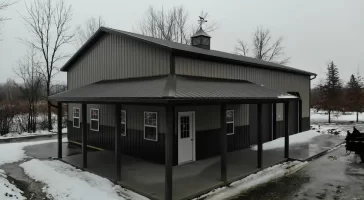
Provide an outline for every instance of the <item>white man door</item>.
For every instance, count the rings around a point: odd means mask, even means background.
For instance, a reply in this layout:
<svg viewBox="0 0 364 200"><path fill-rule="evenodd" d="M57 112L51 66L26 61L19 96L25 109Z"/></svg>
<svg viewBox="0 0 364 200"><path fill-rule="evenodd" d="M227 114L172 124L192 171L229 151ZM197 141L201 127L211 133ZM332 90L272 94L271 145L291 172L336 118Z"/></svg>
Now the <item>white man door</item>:
<svg viewBox="0 0 364 200"><path fill-rule="evenodd" d="M178 163L181 164L193 161L195 160L195 127L194 112L179 112L178 115Z"/></svg>

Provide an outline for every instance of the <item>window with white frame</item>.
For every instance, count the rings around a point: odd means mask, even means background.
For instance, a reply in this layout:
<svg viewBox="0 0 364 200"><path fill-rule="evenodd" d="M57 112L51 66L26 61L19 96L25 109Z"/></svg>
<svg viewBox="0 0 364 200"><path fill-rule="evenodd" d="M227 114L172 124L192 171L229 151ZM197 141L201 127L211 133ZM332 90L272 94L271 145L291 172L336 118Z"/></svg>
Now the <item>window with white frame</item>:
<svg viewBox="0 0 364 200"><path fill-rule="evenodd" d="M121 110L121 134L122 136L126 136L126 110Z"/></svg>
<svg viewBox="0 0 364 200"><path fill-rule="evenodd" d="M158 135L157 116L157 112L144 112L144 139L154 141L158 141Z"/></svg>
<svg viewBox="0 0 364 200"><path fill-rule="evenodd" d="M76 107L73 107L73 127L78 128L80 128L80 109Z"/></svg>
<svg viewBox="0 0 364 200"><path fill-rule="evenodd" d="M227 135L230 135L234 134L234 110L227 110L226 113L226 121Z"/></svg>
<svg viewBox="0 0 364 200"><path fill-rule="evenodd" d="M91 108L90 113L90 130L95 131L99 131L99 109L97 109Z"/></svg>

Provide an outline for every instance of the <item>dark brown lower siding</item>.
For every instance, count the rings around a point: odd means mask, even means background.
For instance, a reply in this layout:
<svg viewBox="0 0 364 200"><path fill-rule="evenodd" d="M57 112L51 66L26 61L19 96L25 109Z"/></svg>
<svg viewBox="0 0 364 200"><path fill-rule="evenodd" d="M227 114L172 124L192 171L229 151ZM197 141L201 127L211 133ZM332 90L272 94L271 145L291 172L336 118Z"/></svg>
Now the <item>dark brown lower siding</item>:
<svg viewBox="0 0 364 200"><path fill-rule="evenodd" d="M158 142L146 140L143 137L143 131L139 130L129 129L127 131L127 136L122 136L122 152L125 154L158 163L164 164L165 154L164 150L165 138L165 133L158 133ZM219 137L220 129L212 129L214 130L198 131L196 133L196 159L198 160L219 155L220 151ZM114 127L100 125L100 131L91 131L88 124L88 144L102 149L114 151L115 147L115 136ZM232 135L228 135L227 139L229 152L247 148L254 144L254 141L250 141L250 130L249 126L240 126L235 128L235 133ZM81 128L72 128L72 122L68 121L68 139L77 142L82 143L82 139ZM280 120L277 124L277 137L284 137L284 122ZM174 146L174 164L177 165L178 145L177 138L175 135ZM302 122L304 128L309 128L308 118L304 118Z"/></svg>
<svg viewBox="0 0 364 200"><path fill-rule="evenodd" d="M276 124L276 134L277 138L284 137L285 126L285 122L283 121L277 121Z"/></svg>
<svg viewBox="0 0 364 200"><path fill-rule="evenodd" d="M137 157L154 162L160 163L164 163L165 153L164 155L165 133L158 133L158 141L152 141L144 139L143 131L131 129L127 129L127 135L121 137L122 141L122 153L132 156ZM114 151L115 147L115 128L113 127L100 125L99 131L93 131L89 129L90 126L88 125L88 145L108 150ZM68 121L68 139L77 142L82 143L82 137L81 128L74 128L71 121Z"/></svg>
<svg viewBox="0 0 364 200"><path fill-rule="evenodd" d="M196 133L196 159L198 160L218 155L220 154L220 129L212 129L214 130L198 131ZM240 126L235 128L235 133L232 135L228 135L227 138L228 145L227 146L229 152L241 149L247 148L250 146L249 137L249 126Z"/></svg>
<svg viewBox="0 0 364 200"><path fill-rule="evenodd" d="M305 131L310 130L310 118L309 117L305 117L303 118L302 119L302 131Z"/></svg>
<svg viewBox="0 0 364 200"><path fill-rule="evenodd" d="M277 121L276 128L277 138L282 137L284 137L284 130L285 122L283 121ZM306 118L302 118L302 131L305 131L310 130L310 118L308 117L304 117Z"/></svg>

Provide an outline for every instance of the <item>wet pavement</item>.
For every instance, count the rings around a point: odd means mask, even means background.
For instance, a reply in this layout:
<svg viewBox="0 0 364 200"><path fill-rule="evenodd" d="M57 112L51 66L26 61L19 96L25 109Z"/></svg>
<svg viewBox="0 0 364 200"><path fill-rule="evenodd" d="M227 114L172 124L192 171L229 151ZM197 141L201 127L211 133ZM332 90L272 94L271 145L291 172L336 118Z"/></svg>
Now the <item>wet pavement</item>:
<svg viewBox="0 0 364 200"><path fill-rule="evenodd" d="M323 152L333 148L342 143L345 142L345 137L329 134L323 134L313 138L309 142L291 145L290 146L290 158L303 161L308 159Z"/></svg>
<svg viewBox="0 0 364 200"><path fill-rule="evenodd" d="M349 155L346 155L345 147L341 146L340 148L312 161L304 168L296 173L273 182L268 183L260 187L258 187L242 194L234 200L237 200L289 200L293 199L306 200L316 199L320 200L324 199L331 200L364 200L364 164L355 163L353 154Z"/></svg>
<svg viewBox="0 0 364 200"><path fill-rule="evenodd" d="M45 185L42 183L35 181L29 177L25 174L23 169L19 165L24 162L25 162L31 159L29 159L18 162L2 165L0 168L6 171L6 172L9 176L8 177L9 181L16 185L18 188L24 192L23 195L25 197L29 200L41 200L39 199L46 200L50 199L52 198L48 198L46 194L44 193L42 189Z"/></svg>
<svg viewBox="0 0 364 200"><path fill-rule="evenodd" d="M52 142L43 144L43 148L39 148L38 149L39 145L28 146L24 148L26 155L31 157L18 162L5 164L0 166L0 169L2 169L7 173L9 181L16 185L18 188L24 192L23 196L24 196L29 200L40 200L40 199L44 200L53 199L52 197L48 197L43 191L44 184L36 181L27 176L24 171L19 165L32 159L33 158L42 159L42 160L51 158L57 156L57 142ZM62 143L63 149L62 155L67 156L81 153L80 148L75 147L66 143ZM31 140L34 141L39 141L43 139Z"/></svg>

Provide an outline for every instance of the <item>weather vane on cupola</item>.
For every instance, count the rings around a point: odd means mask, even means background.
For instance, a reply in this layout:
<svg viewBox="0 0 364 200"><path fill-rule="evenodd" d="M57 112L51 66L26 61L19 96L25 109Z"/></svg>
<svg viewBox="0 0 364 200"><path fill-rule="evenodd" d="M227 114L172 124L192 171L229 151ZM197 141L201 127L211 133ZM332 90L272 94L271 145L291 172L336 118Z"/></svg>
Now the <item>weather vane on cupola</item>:
<svg viewBox="0 0 364 200"><path fill-rule="evenodd" d="M208 21L204 19L206 18L199 16L200 19L198 20L199 24L199 28L202 29L203 22L204 23Z"/></svg>

